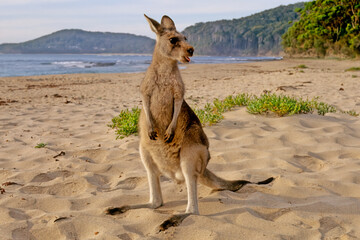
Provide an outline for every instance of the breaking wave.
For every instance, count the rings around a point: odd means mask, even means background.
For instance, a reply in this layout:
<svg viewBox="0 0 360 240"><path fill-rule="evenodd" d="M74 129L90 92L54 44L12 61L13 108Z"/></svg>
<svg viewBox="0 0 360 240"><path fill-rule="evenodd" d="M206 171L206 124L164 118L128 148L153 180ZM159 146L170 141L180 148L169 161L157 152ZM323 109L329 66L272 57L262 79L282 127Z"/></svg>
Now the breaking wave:
<svg viewBox="0 0 360 240"><path fill-rule="evenodd" d="M102 67L107 67L116 65L116 62L93 62L75 61L56 61L51 63L51 64L56 65L67 68L85 68Z"/></svg>

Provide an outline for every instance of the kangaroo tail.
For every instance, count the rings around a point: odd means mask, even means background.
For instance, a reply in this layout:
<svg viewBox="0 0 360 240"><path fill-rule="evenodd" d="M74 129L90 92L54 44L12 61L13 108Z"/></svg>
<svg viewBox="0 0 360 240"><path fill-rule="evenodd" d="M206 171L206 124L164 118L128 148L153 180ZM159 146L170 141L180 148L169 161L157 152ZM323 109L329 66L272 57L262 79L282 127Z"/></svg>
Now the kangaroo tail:
<svg viewBox="0 0 360 240"><path fill-rule="evenodd" d="M215 190L222 191L220 190L225 190L236 191L240 189L247 184L253 184L262 185L271 183L274 179L275 178L271 177L263 181L257 182L252 182L245 180L237 180L231 181L223 179L217 176L209 170L205 169L204 173L200 176L199 177L199 181L200 183L209 187Z"/></svg>

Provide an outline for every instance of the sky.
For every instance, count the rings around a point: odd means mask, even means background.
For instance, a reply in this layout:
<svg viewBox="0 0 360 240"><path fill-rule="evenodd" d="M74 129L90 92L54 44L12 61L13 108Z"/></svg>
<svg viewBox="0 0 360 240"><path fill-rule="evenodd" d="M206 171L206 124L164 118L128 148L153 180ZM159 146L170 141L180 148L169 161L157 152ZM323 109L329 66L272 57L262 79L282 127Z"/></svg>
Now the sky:
<svg viewBox="0 0 360 240"><path fill-rule="evenodd" d="M224 19L231 19L244 17L268 9L283 5L293 4L301 0L196 0L94 0L0 0L0 43L17 43L30 40L64 29L81 29L89 31L103 31L121 33L130 33L155 38L154 33L150 29L143 15L144 13L155 20L160 21L163 15L169 15L174 21L178 31L182 31L188 26L201 22L214 21Z"/></svg>

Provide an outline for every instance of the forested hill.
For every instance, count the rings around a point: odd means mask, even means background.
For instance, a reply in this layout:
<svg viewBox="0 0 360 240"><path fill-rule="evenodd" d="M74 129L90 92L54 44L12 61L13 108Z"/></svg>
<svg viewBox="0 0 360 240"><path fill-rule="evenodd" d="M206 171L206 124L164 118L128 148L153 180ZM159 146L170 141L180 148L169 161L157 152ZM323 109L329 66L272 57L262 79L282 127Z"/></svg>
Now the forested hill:
<svg viewBox="0 0 360 240"><path fill-rule="evenodd" d="M152 53L155 42L155 40L147 37L130 34L120 33L96 32L91 32L74 29L69 30L62 30L27 42L15 44L0 44L0 53Z"/></svg>
<svg viewBox="0 0 360 240"><path fill-rule="evenodd" d="M314 0L306 3L304 8L297 11L301 14L301 18L292 25L283 37L283 45L287 54L292 55L325 57L330 56L360 57L360 0Z"/></svg>
<svg viewBox="0 0 360 240"><path fill-rule="evenodd" d="M304 2L283 6L261 12L244 18L229 20L224 20L212 22L198 23L193 26L187 27L183 32L190 43L194 45L196 54L205 55L249 56L268 55L279 55L282 50L281 44L282 40L281 36L284 34L291 25L290 23L299 18L299 14L295 12L295 8L304 8Z"/></svg>
<svg viewBox="0 0 360 240"><path fill-rule="evenodd" d="M263 55L278 55L282 52L281 37L291 25L292 21L299 19L299 15L294 9L304 7L304 2L267 10L244 18L203 23L198 23L193 26L187 27L183 32L188 39L190 43L194 45L196 54L201 55L254 56ZM0 53L152 53L156 41L147 37L124 33L92 32L74 29L63 30L26 42L14 44L0 44Z"/></svg>

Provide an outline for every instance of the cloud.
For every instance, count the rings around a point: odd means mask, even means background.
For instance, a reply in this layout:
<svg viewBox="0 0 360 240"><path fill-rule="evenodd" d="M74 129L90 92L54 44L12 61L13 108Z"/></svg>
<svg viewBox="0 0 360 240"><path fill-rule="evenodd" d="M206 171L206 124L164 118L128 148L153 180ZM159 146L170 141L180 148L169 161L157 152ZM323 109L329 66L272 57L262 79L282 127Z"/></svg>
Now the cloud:
<svg viewBox="0 0 360 240"><path fill-rule="evenodd" d="M74 2L74 0L13 0L9 1L1 1L0 3L0 7L15 6L16 6L23 5L21 6L29 5L33 5L45 3L59 3Z"/></svg>

